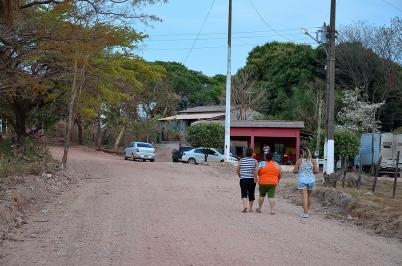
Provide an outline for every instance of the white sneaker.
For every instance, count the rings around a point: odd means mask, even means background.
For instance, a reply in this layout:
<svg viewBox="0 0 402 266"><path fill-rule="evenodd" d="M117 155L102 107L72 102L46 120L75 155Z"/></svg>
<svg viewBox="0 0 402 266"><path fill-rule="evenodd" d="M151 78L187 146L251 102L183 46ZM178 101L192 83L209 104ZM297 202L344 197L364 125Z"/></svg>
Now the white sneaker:
<svg viewBox="0 0 402 266"><path fill-rule="evenodd" d="M303 218L307 218L310 216L308 214L304 213L300 214L300 217Z"/></svg>

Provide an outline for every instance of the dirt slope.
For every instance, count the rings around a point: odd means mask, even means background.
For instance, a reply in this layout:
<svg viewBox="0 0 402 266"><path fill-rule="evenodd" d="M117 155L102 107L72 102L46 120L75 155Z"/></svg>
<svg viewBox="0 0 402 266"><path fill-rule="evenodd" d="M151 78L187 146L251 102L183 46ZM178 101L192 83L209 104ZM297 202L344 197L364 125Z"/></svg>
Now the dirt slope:
<svg viewBox="0 0 402 266"><path fill-rule="evenodd" d="M1 251L0 265L296 265L402 265L402 242L369 235L354 227L314 215L308 219L297 218L301 208L282 200L278 201L278 211L276 215L252 213L241 213L241 203L237 177L230 169L216 166L192 165L168 162L160 158L156 163L125 161L120 157L80 148L73 148L70 152L70 165L83 175L82 179L74 189L62 194L54 204L49 204L39 212L30 217L27 223L19 229L14 240L5 241ZM61 158L61 148L51 150L56 158Z"/></svg>

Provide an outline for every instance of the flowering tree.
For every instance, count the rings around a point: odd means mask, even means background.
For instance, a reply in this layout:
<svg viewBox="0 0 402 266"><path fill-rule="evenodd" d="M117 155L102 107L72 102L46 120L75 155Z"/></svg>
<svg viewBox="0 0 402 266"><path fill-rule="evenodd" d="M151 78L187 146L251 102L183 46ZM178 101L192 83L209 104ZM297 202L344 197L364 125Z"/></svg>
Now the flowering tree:
<svg viewBox="0 0 402 266"><path fill-rule="evenodd" d="M359 132L364 132L370 130L376 131L377 129L381 128L380 121L376 119L376 112L381 106L385 104L385 101L378 103L370 103L364 100L368 97L362 93L360 88L357 87L353 90L346 90L343 94L341 100L343 106L337 114L338 125L344 128L347 128Z"/></svg>

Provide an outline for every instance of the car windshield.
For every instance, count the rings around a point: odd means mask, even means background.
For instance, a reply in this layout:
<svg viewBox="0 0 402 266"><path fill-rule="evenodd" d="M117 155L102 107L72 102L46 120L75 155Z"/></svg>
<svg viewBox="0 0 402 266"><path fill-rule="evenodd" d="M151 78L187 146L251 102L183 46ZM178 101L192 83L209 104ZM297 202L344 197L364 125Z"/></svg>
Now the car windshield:
<svg viewBox="0 0 402 266"><path fill-rule="evenodd" d="M147 143L137 143L137 147L149 148L153 148L153 146L151 144Z"/></svg>

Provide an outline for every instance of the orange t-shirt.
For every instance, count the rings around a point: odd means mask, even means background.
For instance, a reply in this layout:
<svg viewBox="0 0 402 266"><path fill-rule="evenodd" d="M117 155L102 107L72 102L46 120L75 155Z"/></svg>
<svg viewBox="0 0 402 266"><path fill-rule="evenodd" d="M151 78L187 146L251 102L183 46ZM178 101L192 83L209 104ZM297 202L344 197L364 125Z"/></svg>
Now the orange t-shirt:
<svg viewBox="0 0 402 266"><path fill-rule="evenodd" d="M280 172L278 168L274 162L272 161L266 162L268 161L263 161L265 162L260 162L259 167L261 168L258 170L259 182L257 183L262 184L277 185L279 181Z"/></svg>

